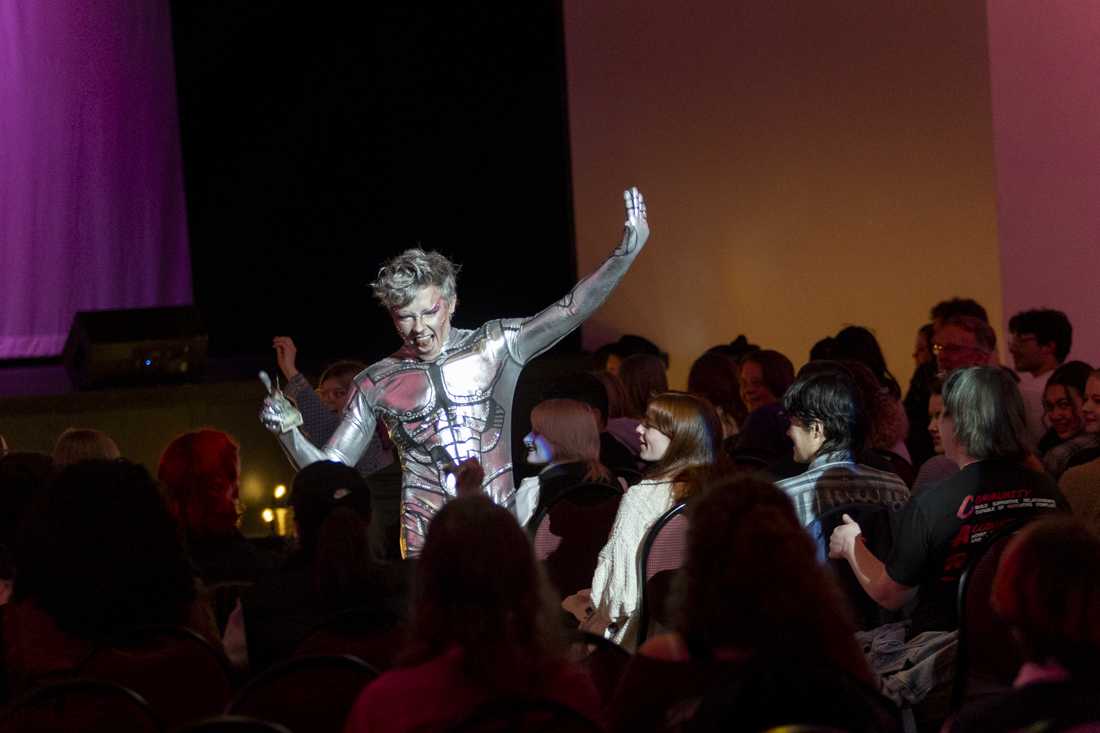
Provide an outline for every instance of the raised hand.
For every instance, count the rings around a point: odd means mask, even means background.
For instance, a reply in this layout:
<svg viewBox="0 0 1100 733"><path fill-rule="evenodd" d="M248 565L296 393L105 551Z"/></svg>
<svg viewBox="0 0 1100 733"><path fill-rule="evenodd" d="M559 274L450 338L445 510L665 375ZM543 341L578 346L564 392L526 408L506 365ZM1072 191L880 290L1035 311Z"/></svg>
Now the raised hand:
<svg viewBox="0 0 1100 733"><path fill-rule="evenodd" d="M632 187L624 192L624 200L626 212L626 218L622 243L621 243L615 254L629 254L645 244L650 234L644 197L636 187Z"/></svg>
<svg viewBox="0 0 1100 733"><path fill-rule="evenodd" d="M298 374L296 366L296 345L290 337L282 336L274 337L273 346L276 352L278 366L287 381L288 381Z"/></svg>
<svg viewBox="0 0 1100 733"><path fill-rule="evenodd" d="M275 434L283 434L301 425L303 421L301 413L272 382L269 375L262 370L258 375L268 394L259 413L260 420L266 429Z"/></svg>

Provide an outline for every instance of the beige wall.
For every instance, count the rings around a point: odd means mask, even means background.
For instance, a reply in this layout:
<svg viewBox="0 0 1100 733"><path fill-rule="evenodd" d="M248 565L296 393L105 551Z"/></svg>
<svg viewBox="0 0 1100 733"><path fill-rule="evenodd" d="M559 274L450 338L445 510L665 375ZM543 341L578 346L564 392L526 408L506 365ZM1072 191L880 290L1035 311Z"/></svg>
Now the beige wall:
<svg viewBox="0 0 1100 733"><path fill-rule="evenodd" d="M813 342L849 323L866 324L877 332L891 367L905 386L910 372L913 335L935 301L961 293L985 303L994 324L1002 322L984 2L976 0L743 1L565 0L568 90L579 269L588 272L607 255L622 219L620 190L636 183L648 198L653 234L646 251L611 300L585 328L585 345L594 346L621 332L637 332L660 343L672 356L671 383L683 387L690 362L706 348L744 332L761 345L784 351L799 367Z"/></svg>

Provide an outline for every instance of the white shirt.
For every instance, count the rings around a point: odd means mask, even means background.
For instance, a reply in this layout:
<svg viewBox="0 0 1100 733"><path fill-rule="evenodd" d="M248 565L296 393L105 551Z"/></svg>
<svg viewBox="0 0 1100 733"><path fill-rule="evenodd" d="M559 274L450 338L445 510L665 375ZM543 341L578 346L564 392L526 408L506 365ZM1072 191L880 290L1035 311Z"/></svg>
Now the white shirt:
<svg viewBox="0 0 1100 733"><path fill-rule="evenodd" d="M629 648L633 647L637 632L638 611L637 604L640 592L639 579L637 575L637 560L644 537L655 522L674 505L671 481L646 479L627 489L622 499L608 541L599 554L591 589L593 604L619 624L619 629L612 639Z"/></svg>

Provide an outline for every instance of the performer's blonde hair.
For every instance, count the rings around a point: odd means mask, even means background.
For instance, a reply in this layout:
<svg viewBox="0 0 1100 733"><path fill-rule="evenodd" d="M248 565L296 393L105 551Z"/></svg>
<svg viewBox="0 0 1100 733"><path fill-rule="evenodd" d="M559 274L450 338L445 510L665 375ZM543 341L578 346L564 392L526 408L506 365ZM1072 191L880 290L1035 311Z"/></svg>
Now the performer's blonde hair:
<svg viewBox="0 0 1100 733"><path fill-rule="evenodd" d="M443 255L435 251L427 252L418 248L411 248L387 261L380 269L376 279L371 285L374 296L382 305L388 309L404 307L416 297L416 293L423 288L434 286L439 288L443 296L449 301L454 301L456 292L456 277L460 268Z"/></svg>

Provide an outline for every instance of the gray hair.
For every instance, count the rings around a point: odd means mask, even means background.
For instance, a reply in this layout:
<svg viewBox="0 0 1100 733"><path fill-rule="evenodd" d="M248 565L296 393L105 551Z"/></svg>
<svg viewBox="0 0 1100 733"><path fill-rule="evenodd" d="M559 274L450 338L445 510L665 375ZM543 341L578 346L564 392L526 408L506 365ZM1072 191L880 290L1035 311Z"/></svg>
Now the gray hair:
<svg viewBox="0 0 1100 733"><path fill-rule="evenodd" d="M385 262L371 286L375 298L387 309L404 307L415 298L417 292L423 288L434 286L439 288L444 298L454 302L456 277L460 268L443 255L435 251L426 252L418 248L411 248Z"/></svg>
<svg viewBox="0 0 1100 733"><path fill-rule="evenodd" d="M981 460L993 458L1023 459L1030 451L1025 406L1014 375L1000 366L980 366L958 369L948 376L943 387L944 415L953 418L955 425L955 440L972 459Z"/></svg>
<svg viewBox="0 0 1100 733"><path fill-rule="evenodd" d="M996 351L997 343L995 331L988 323L976 317L963 315L956 315L946 318L943 322L942 326L955 326L973 335L978 346L990 353Z"/></svg>

